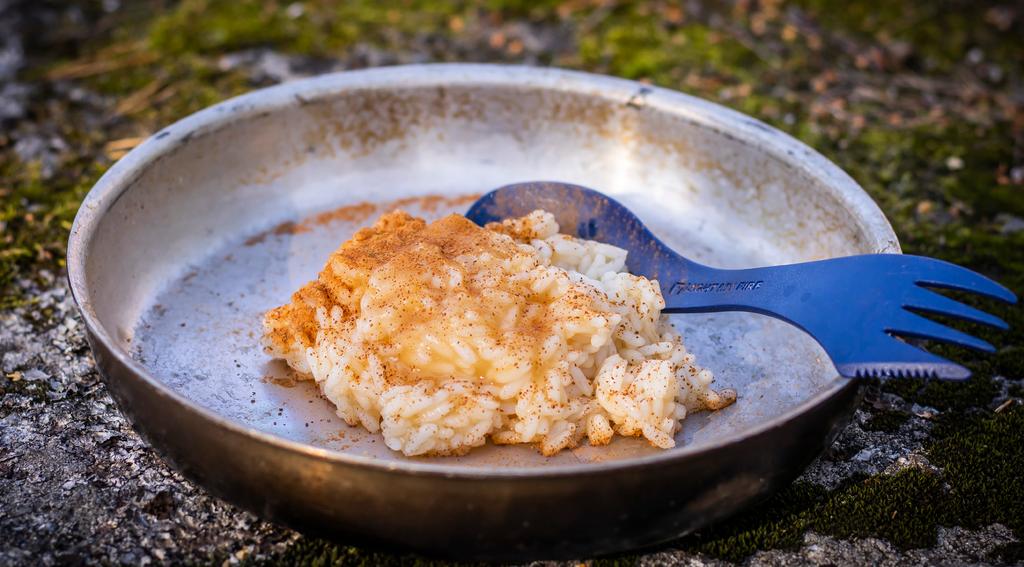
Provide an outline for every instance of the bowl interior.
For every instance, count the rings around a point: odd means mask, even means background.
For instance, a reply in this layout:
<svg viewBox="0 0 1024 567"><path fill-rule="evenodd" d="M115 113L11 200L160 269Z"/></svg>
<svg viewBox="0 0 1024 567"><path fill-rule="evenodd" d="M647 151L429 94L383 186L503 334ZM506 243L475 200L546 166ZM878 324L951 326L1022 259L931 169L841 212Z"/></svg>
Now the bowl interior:
<svg viewBox="0 0 1024 567"><path fill-rule="evenodd" d="M378 435L345 425L310 382L298 380L281 363L270 361L259 346L262 312L288 300L290 293L317 274L329 252L359 228L395 206L429 218L466 210L476 195L509 182L545 179L582 184L613 195L635 211L665 241L696 261L723 267L747 267L885 250L895 245L872 210L852 207L830 177L805 163L822 158L793 152L799 145L754 123L732 131L744 118L699 101L621 81L604 83L537 72L506 79L443 75L411 85L382 72L368 80L323 79L281 87L231 101L167 129L136 151L104 184L120 186L86 246L85 280L91 307L104 329L159 382L204 408L244 426L323 449L395 461L409 460L387 449ZM739 402L721 412L688 417L672 451L690 450L732 438L844 384L814 340L786 324L756 314L673 315L690 351L716 375L716 386L737 388ZM538 467L628 459L660 451L634 439L618 439L606 448L586 446L545 459L531 447L484 447L464 457L432 460L448 465ZM778 147L764 141L778 135Z"/></svg>

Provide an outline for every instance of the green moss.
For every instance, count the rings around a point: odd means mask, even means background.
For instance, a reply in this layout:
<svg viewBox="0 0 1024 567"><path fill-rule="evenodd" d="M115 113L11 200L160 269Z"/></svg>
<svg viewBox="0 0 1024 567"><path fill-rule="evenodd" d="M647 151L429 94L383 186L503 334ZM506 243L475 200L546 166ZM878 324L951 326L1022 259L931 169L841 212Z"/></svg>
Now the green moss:
<svg viewBox="0 0 1024 567"><path fill-rule="evenodd" d="M151 45L163 54L219 53L253 47L270 46L282 51L321 56L338 55L357 41L386 46L402 35L428 29L435 34L444 34L450 17L468 10L466 4L459 2L436 2L408 0L399 4L380 3L369 0L358 0L340 3L321 0L302 3L249 0L222 2L207 0L185 0L169 13L158 18L152 27L149 36ZM296 11L288 9L293 5L302 8Z"/></svg>
<svg viewBox="0 0 1024 567"><path fill-rule="evenodd" d="M811 519L809 527L815 531L840 538L861 537L880 537L903 549L932 546L936 539L936 527L942 517L942 481L936 474L916 469L907 469L896 474L872 477L833 494Z"/></svg>
<svg viewBox="0 0 1024 567"><path fill-rule="evenodd" d="M999 386L988 376L977 374L968 380L963 382L912 379L890 380L883 385L883 389L901 396L908 401L946 411L950 410L963 411L967 409L987 406L999 392Z"/></svg>
<svg viewBox="0 0 1024 567"><path fill-rule="evenodd" d="M378 552L331 542L327 540L311 538L301 538L281 554L266 560L245 562L254 565L286 565L308 567L342 566L359 567L370 567L399 565L410 567L424 567L470 565L482 565L478 564L443 562L425 559L414 555L397 555L392 553Z"/></svg>
<svg viewBox="0 0 1024 567"><path fill-rule="evenodd" d="M1024 542L1015 542L998 546L992 553L990 558L1002 562L1009 564L1019 564L1024 562Z"/></svg>
<svg viewBox="0 0 1024 567"><path fill-rule="evenodd" d="M903 222L894 223L910 250L921 241L934 245L942 243L931 237L937 232L948 232L951 237L958 228L971 232L985 233L996 228L978 223L998 213L1024 214L1024 199L1020 198L1019 188L1002 182L1003 170L1012 159L1004 145L1012 136L1010 124L1001 122L995 125L975 125L965 122L946 123L938 121L911 128L892 128L882 124L867 128L848 138L834 138L819 125L808 123L799 124L795 133L834 160L864 186L889 214ZM956 202L959 216L951 225L936 216L916 212L922 200L933 202L937 211L945 211ZM958 169L947 168L946 160L957 157L960 161ZM975 226L964 225L967 220ZM958 252L954 248L946 253Z"/></svg>
<svg viewBox="0 0 1024 567"><path fill-rule="evenodd" d="M788 487L759 507L742 514L727 523L682 541L687 548L737 562L759 550L796 548L802 543L804 533L809 530L841 538L858 537L881 537L904 549L932 545L936 538L936 528L942 516L939 509L942 499L942 480L930 472L909 468L893 475L854 479L832 493L814 485L798 483Z"/></svg>
<svg viewBox="0 0 1024 567"><path fill-rule="evenodd" d="M1024 444L1021 440L1024 429L1024 409L1014 406L1001 413L963 423L959 427L946 429L948 436L938 441L929 451L930 460L944 470L944 479L951 487L945 506L947 510L947 518L964 525L981 527L998 521L1009 527L1020 537L1024 532L1024 477L1021 473L1021 465L1024 461Z"/></svg>
<svg viewBox="0 0 1024 567"><path fill-rule="evenodd" d="M10 307L24 300L11 284L16 277L32 276L34 269L47 268L56 274L63 267L68 232L81 199L106 167L86 159L74 160L51 179L43 180L39 163L22 163L10 152L0 152L0 267L0 309Z"/></svg>
<svg viewBox="0 0 1024 567"><path fill-rule="evenodd" d="M908 412L897 410L890 410L886 409L874 413L863 426L864 430L873 431L895 432L909 419L910 415Z"/></svg>
<svg viewBox="0 0 1024 567"><path fill-rule="evenodd" d="M717 525L692 536L685 537L681 542L684 548L737 562L761 549L791 549L799 546L814 509L827 498L827 492L818 486L806 483L796 483L784 489L761 504L739 514L727 523Z"/></svg>
<svg viewBox="0 0 1024 567"><path fill-rule="evenodd" d="M130 67L112 72L100 74L90 79L87 83L98 92L106 95L125 96L145 87L157 78L153 66L130 66Z"/></svg>
<svg viewBox="0 0 1024 567"><path fill-rule="evenodd" d="M757 56L734 38L713 30L698 22L675 26L665 21L663 14L650 10L643 4L627 4L619 7L599 24L592 33L578 38L580 63L585 66L628 78L648 79L657 84L679 86L688 73L711 74L732 82L751 77L749 70L757 63Z"/></svg>
<svg viewBox="0 0 1024 567"><path fill-rule="evenodd" d="M1020 463L1024 462L1024 445L1020 440L1020 432L1024 430L1024 410L1015 408L1004 413L970 417L961 414L956 423L947 420L937 431L938 440L928 448L928 458L944 472L940 475L918 469L906 469L895 474L855 480L832 492L810 485L797 483L785 489L765 503L725 523L683 540L683 547L738 562L758 550L798 547L807 530L840 538L861 537L880 537L903 549L933 546L939 525L959 525L978 529L997 521L1007 525L1019 536L1024 518L1024 478L1019 473ZM1020 551L1011 546L996 552L1008 556Z"/></svg>
<svg viewBox="0 0 1024 567"><path fill-rule="evenodd" d="M316 28L304 29L305 18L289 18L280 4L259 1L213 2L206 0L185 0L168 14L157 19L150 34L150 41L155 48L165 53L178 54L194 52L205 53L234 50L261 45L270 45L296 41L300 35L311 34Z"/></svg>
<svg viewBox="0 0 1024 567"><path fill-rule="evenodd" d="M1010 123L1001 123L981 128L963 123L957 123L949 126L937 127L923 127L912 130L907 137L914 150L913 157L933 165L927 183L945 198L965 204L969 213L977 218L990 216L1002 212L1017 215L1024 215L1024 200L1021 196L1019 187L1000 182L1001 167L1005 168L1007 157L1004 153L1004 144L1013 137ZM951 158L959 158L962 165L954 170L944 165ZM918 178L915 182L920 183L925 180ZM925 169L918 166L917 171Z"/></svg>
<svg viewBox="0 0 1024 567"><path fill-rule="evenodd" d="M535 21L540 20L548 20L554 18L558 8L567 4L562 0L485 0L484 5L493 12L501 14L507 18L527 18Z"/></svg>
<svg viewBox="0 0 1024 567"><path fill-rule="evenodd" d="M991 3L962 0L908 4L883 0L866 0L844 3L841 10L827 0L796 0L813 18L827 25L838 35L844 33L866 40L880 40L889 45L898 40L912 47L906 65L932 72L948 72L964 60L965 53L972 48L980 48L988 59L1012 66L1019 54L1013 43L1022 31L1019 19L1003 29L993 24L989 15ZM853 55L838 49L836 55L841 58Z"/></svg>
<svg viewBox="0 0 1024 567"><path fill-rule="evenodd" d="M173 95L163 104L144 109L136 118L152 125L152 131L223 100L251 90L253 86L239 71L222 71L205 59L193 56L183 56L172 66L165 67L169 76L166 81L168 88L173 89Z"/></svg>

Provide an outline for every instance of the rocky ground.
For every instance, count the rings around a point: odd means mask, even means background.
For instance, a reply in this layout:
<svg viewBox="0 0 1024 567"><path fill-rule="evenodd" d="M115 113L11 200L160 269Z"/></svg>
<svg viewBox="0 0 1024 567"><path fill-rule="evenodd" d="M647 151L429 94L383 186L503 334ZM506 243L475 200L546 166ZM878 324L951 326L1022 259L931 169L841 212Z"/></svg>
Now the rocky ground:
<svg viewBox="0 0 1024 567"><path fill-rule="evenodd" d="M697 94L750 113L804 140L848 170L884 208L908 251L947 258L985 272L1024 293L1024 9L1015 3L961 2L907 4L861 0L836 7L819 1L734 3L493 0L487 3L407 1L388 8L362 0L331 7L321 1L45 2L0 0L0 426L0 564L126 563L413 563L416 558L307 538L215 500L168 468L138 437L119 413L96 373L61 271L67 231L81 197L109 165L161 125L235 93L316 73L393 63L485 60L571 67L635 78ZM1024 312L1016 306L997 311L1015 330L1001 335L970 328L1001 347L991 358L940 347L941 352L967 360L976 376L963 385L910 381L874 385L850 427L798 481L770 501L719 526L644 554L584 561L649 565L743 563L755 565L1012 563L1024 560L1024 445Z"/></svg>

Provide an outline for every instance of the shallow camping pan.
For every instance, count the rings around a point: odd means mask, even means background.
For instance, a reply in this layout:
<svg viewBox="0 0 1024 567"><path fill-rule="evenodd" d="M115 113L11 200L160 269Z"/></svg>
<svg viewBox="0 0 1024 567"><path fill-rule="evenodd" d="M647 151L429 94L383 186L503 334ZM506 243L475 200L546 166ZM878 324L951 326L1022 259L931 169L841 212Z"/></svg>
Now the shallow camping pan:
<svg viewBox="0 0 1024 567"><path fill-rule="evenodd" d="M791 481L835 438L860 399L858 383L840 378L813 339L777 320L741 313L671 316L692 353L716 374L716 386L738 389L740 399L726 410L687 417L672 450L659 450L638 439L618 439L607 447L582 446L545 459L532 446L486 446L459 458L408 458L389 450L378 435L345 425L309 382L299 380L260 349L261 315L315 275L330 251L357 229L397 206L427 218L465 211L476 195L506 183L542 179L578 183L611 194L632 208L662 239L690 258L727 269L900 249L884 215L854 181L810 148L754 119L686 95L623 80L559 70L480 65L427 65L349 72L289 83L226 101L161 130L110 169L87 196L74 223L68 251L68 274L100 369L114 397L141 434L177 468L218 496L289 526L351 542L369 542L438 556L499 559L562 558L613 552L663 542L725 517Z"/></svg>

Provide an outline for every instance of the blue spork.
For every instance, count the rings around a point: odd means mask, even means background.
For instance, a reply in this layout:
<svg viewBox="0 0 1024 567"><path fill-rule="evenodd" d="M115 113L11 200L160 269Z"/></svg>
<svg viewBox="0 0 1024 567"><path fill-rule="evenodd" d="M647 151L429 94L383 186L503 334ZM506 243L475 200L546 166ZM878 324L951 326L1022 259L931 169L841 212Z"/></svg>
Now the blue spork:
<svg viewBox="0 0 1024 567"><path fill-rule="evenodd" d="M992 344L924 317L914 311L948 316L1007 330L1008 326L1003 320L928 289L941 288L970 292L1014 304L1017 298L1010 290L975 272L941 260L902 254L870 254L786 265L734 270L715 269L684 258L655 237L633 213L616 201L596 191L576 185L551 182L531 182L505 186L482 196L465 215L479 225L528 214L538 208L552 212L564 232L574 227L576 236L608 243L628 250L627 270L659 282L668 313L747 311L777 317L807 332L824 348L840 374L846 377L932 377L963 380L971 375L968 369L904 341L899 337L937 340L993 353Z"/></svg>

